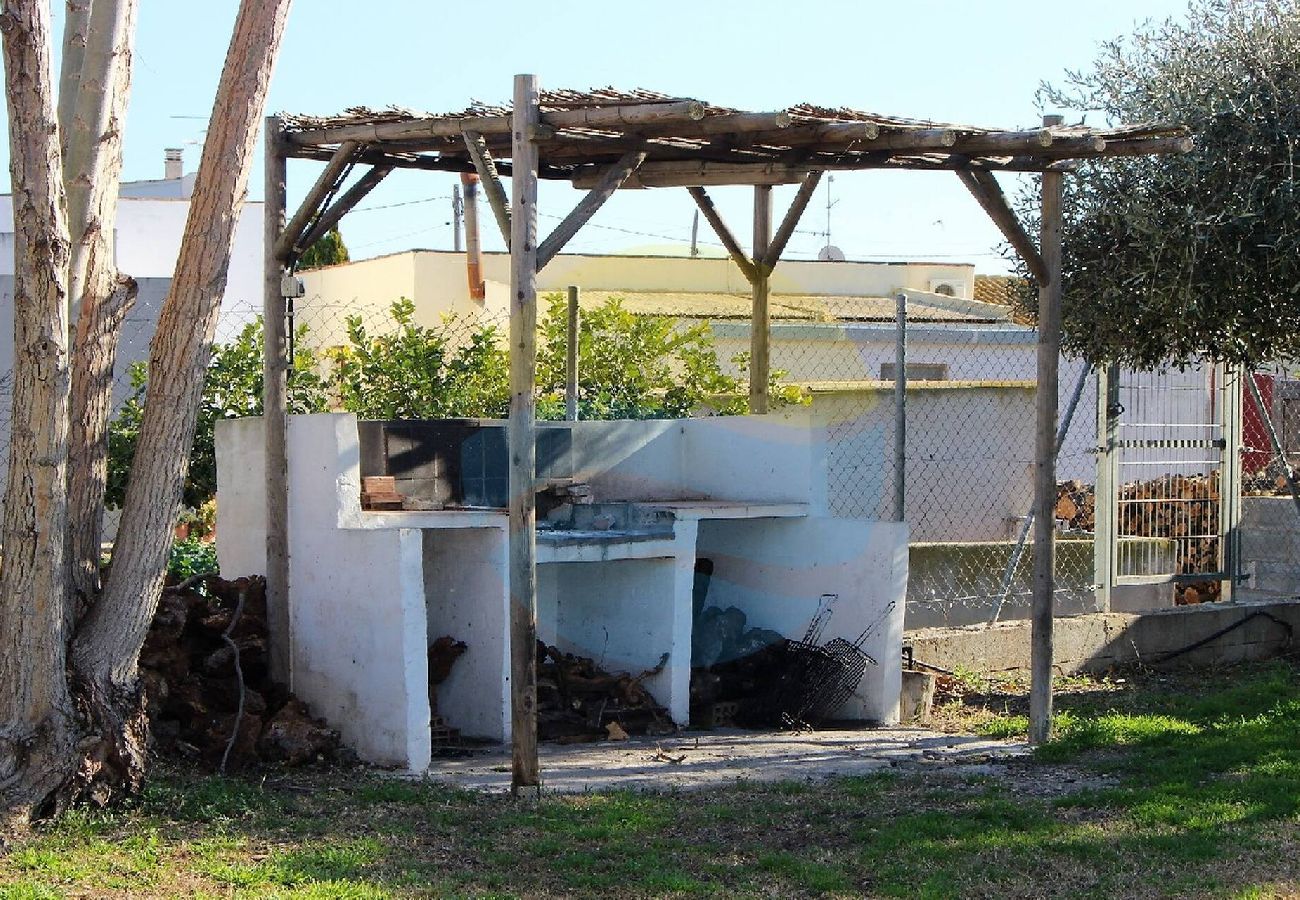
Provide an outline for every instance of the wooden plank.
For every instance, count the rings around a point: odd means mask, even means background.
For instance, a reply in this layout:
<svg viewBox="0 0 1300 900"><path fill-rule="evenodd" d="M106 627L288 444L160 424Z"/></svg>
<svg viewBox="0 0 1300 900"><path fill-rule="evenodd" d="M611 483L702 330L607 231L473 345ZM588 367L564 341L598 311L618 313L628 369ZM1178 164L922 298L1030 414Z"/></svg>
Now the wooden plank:
<svg viewBox="0 0 1300 900"><path fill-rule="evenodd" d="M579 331L580 319L579 286L574 285L568 286L566 329L566 375L565 404L567 421L578 421L578 356L580 335Z"/></svg>
<svg viewBox="0 0 1300 900"><path fill-rule="evenodd" d="M494 160L488 150L481 134L467 130L463 136L464 142L482 184L507 249L510 249L513 230L511 220L512 213Z"/></svg>
<svg viewBox="0 0 1300 900"><path fill-rule="evenodd" d="M820 182L823 173L815 170L805 178L783 219L762 261L762 265L768 274L775 268L812 196Z"/></svg>
<svg viewBox="0 0 1300 900"><path fill-rule="evenodd" d="M988 172L964 170L958 169L956 174L1023 260L1036 282L1041 285L1049 281L1049 275L1038 248L1023 227L1008 203L994 175Z"/></svg>
<svg viewBox="0 0 1300 900"><path fill-rule="evenodd" d="M285 226L274 248L277 259L285 259L312 219L316 216L320 204L330 192L334 190L346 169L353 161L359 145L354 142L345 142L334 153L303 200L301 205Z"/></svg>
<svg viewBox="0 0 1300 900"><path fill-rule="evenodd" d="M1038 321L1034 506L1035 513L1031 621L1031 681L1029 741L1039 745L1050 738L1052 723L1053 628L1054 624L1056 466L1055 442L1057 426L1058 376L1061 337L1062 209L1063 173L1047 172L1042 176L1041 251L1047 278L1040 283ZM1055 117L1044 117L1044 125L1059 124Z"/></svg>
<svg viewBox="0 0 1300 900"><path fill-rule="evenodd" d="M286 162L282 152L281 123L277 117L266 117L264 131L264 183L263 409L265 467L267 618L270 674L273 680L292 687L289 591L287 450L287 388L288 348L282 280L285 269L275 250L283 231L286 211Z"/></svg>
<svg viewBox="0 0 1300 900"><path fill-rule="evenodd" d="M539 119L537 78L532 75L517 75L514 82L513 145L514 176L512 180L510 347L509 372L511 393L508 423L509 471L509 520L508 561L509 567L512 755L512 792L540 785L537 734L536 637L535 400L537 244L538 151L529 134Z"/></svg>
<svg viewBox="0 0 1300 900"><path fill-rule="evenodd" d="M537 265L539 270L545 267L564 246L618 189L624 182L645 161L646 153L644 149L629 150L616 164L607 169L603 177L556 227L541 244L537 251Z"/></svg>
<svg viewBox="0 0 1300 900"><path fill-rule="evenodd" d="M391 167L373 167L334 203L320 215L316 222L302 238L295 242L289 254L288 262L295 262L302 254L331 229L366 196L392 171Z"/></svg>
<svg viewBox="0 0 1300 900"><path fill-rule="evenodd" d="M769 303L770 295L769 270L766 265L755 263L755 277L752 282L751 353L749 372L749 413L753 415L765 414L768 410L768 383L770 367L770 316ZM755 260L765 259L771 246L771 186L759 185L754 188L753 237L753 255Z"/></svg>
<svg viewBox="0 0 1300 900"><path fill-rule="evenodd" d="M719 163L703 161L665 161L646 163L621 186L627 189L662 187L687 187L700 186L796 184L801 182L813 168L821 168L813 165L790 165L777 162L759 161L751 163ZM598 183L603 174L603 168L583 165L574 171L571 180L575 188L590 189Z"/></svg>
<svg viewBox="0 0 1300 900"><path fill-rule="evenodd" d="M708 194L700 187L689 187L688 191L712 228L748 281L752 284L757 277L756 267L744 251L721 217Z"/></svg>

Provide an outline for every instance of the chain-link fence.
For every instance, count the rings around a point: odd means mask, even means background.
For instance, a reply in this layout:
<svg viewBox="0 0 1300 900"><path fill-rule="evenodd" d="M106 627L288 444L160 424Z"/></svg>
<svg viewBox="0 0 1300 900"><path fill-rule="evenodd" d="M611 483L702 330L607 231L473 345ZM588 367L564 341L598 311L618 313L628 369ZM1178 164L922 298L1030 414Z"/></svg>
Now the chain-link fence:
<svg viewBox="0 0 1300 900"><path fill-rule="evenodd" d="M922 303L908 304L905 350L905 410L900 416L895 393L899 331L890 317L853 318L849 310L772 322L771 364L780 385L797 386L825 440L830 514L886 521L897 517L900 494L911 537L907 627L978 624L1026 617L1030 606L1037 341L1034 330L1007 320L956 316ZM1221 499L1239 480L1246 494L1290 496L1287 464L1300 464L1300 381L1294 367L1276 366L1239 380L1210 364L1150 375L1095 372L1079 360L1061 359L1059 400L1057 606L1060 615L1112 609L1136 610L1216 599L1233 550L1219 539L1233 511ZM366 417L494 417L505 415L508 317L504 297L449 311L312 294L292 302L297 410L346 408ZM581 358L580 395L583 417L660 416L743 410L750 326L742 314L662 319L653 308L623 302L612 314L610 292L594 292L583 301L583 319L601 329ZM260 302L228 301L217 330L217 356L240 374L226 376L249 397L212 400L244 413L256 406L260 389ZM539 414L563 417L564 306L544 301L539 346ZM144 359L161 290L129 324L118 366L118 403L130 396L130 366ZM682 336L704 324L691 348L712 348L717 365L682 356ZM1242 429L1240 466L1223 463L1234 428ZM5 375L0 435L7 451L10 419ZM896 439L900 424L907 430L903 454ZM668 323L667 332L648 328L652 319Z"/></svg>

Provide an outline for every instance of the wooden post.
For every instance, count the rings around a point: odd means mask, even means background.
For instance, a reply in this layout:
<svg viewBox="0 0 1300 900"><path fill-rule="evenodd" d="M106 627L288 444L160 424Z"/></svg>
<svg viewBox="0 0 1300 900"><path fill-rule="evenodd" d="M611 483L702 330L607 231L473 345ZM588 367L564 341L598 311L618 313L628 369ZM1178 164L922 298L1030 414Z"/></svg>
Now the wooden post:
<svg viewBox="0 0 1300 900"><path fill-rule="evenodd" d="M509 566L512 745L513 751L512 792L541 784L537 751L536 684L535 435L535 393L536 321L538 152L532 136L540 120L536 75L515 76L512 134L511 286L510 347L510 405L508 425L509 469Z"/></svg>
<svg viewBox="0 0 1300 900"><path fill-rule="evenodd" d="M578 361L579 339L579 287L571 284L568 288L568 301L566 331L566 381L565 400L567 421L578 421Z"/></svg>
<svg viewBox="0 0 1300 900"><path fill-rule="evenodd" d="M757 185L754 189L753 256L755 273L752 285L751 348L749 390L749 413L757 416L768 412L769 351L770 340L769 283L771 269L764 262L771 240L771 185Z"/></svg>
<svg viewBox="0 0 1300 900"><path fill-rule="evenodd" d="M481 302L485 301L485 284L482 274L480 234L478 220L478 199L479 175L471 173L461 173L461 183L464 188L463 214L464 218L466 262L467 269L468 289L470 299Z"/></svg>
<svg viewBox="0 0 1300 900"><path fill-rule="evenodd" d="M1062 172L1048 171L1042 174L1040 251L1048 279L1039 289L1034 502L1035 514L1031 625L1031 680L1029 741L1039 745L1050 737L1052 720L1056 468L1055 464L1062 291ZM1044 116L1044 126L1060 124L1060 116Z"/></svg>
<svg viewBox="0 0 1300 900"><path fill-rule="evenodd" d="M286 165L280 119L267 116L264 127L265 158L264 247L264 279L263 422L265 433L265 463L267 618L270 674L274 680L292 688L291 653L292 641L289 602L287 444L287 396L288 348L282 280L285 273L283 259L277 252L286 218Z"/></svg>

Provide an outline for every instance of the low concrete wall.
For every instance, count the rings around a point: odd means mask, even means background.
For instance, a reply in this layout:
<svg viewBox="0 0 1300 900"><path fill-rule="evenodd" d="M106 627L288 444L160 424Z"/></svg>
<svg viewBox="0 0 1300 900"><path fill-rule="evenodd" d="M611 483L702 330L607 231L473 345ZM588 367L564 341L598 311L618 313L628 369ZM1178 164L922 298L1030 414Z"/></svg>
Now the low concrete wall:
<svg viewBox="0 0 1300 900"><path fill-rule="evenodd" d="M1292 645L1292 634L1300 634L1300 601L1203 604L1142 614L1100 613L1057 619L1054 630L1054 657L1057 674L1098 672L1126 664L1197 666L1219 665L1270 658ZM1011 622L988 627L938 628L909 631L903 640L918 661L950 670L961 668L983 673L1029 670L1030 630L1029 622ZM1168 660L1164 658L1241 621L1241 625L1195 649Z"/></svg>
<svg viewBox="0 0 1300 900"><path fill-rule="evenodd" d="M1243 516L1240 530L1242 569L1245 581L1238 591L1239 599L1258 600L1300 597L1300 514L1290 497L1250 497L1243 499Z"/></svg>
<svg viewBox="0 0 1300 900"><path fill-rule="evenodd" d="M1003 581L1016 541L984 541L980 542L916 542L910 545L906 624L908 629L965 626L991 622L1003 592ZM1095 543L1091 536L1061 536L1056 543L1056 616L1072 616L1098 611L1094 582ZM1119 541L1120 559L1141 562L1130 567L1137 574L1160 574L1174 570L1174 541L1155 538L1132 538ZM1111 612L1145 612L1174 606L1173 584L1121 585L1112 590ZM998 621L1011 621L1028 617L1031 609L1032 571L1032 541L1025 546L1007 591Z"/></svg>

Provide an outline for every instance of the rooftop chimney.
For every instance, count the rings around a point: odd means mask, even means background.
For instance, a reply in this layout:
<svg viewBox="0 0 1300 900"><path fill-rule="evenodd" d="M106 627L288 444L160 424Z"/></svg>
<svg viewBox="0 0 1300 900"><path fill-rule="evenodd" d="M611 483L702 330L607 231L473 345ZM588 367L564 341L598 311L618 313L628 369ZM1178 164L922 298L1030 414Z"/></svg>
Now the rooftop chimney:
<svg viewBox="0 0 1300 900"><path fill-rule="evenodd" d="M168 180L175 180L183 177L183 148L166 148L164 152L164 178Z"/></svg>

